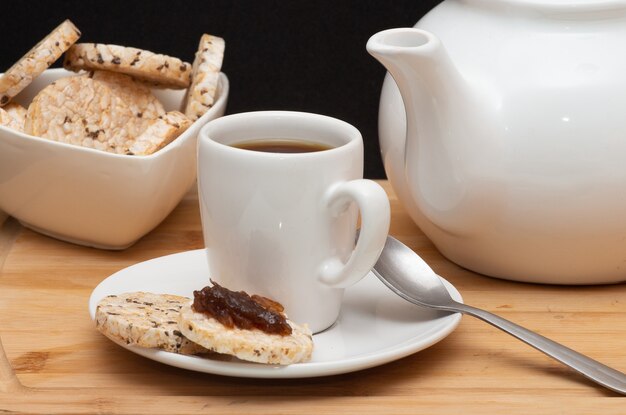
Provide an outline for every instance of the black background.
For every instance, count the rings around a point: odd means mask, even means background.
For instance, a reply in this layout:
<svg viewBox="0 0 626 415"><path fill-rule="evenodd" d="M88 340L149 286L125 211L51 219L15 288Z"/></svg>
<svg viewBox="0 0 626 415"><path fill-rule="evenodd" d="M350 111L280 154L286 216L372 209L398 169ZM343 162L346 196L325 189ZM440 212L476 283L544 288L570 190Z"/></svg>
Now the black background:
<svg viewBox="0 0 626 415"><path fill-rule="evenodd" d="M378 145L377 120L379 96L385 69L366 52L365 45L369 37L377 31L394 27L411 26L440 1L392 0L353 0L317 1L283 0L236 1L232 0L175 2L169 1L35 1L2 1L2 24L0 28L0 71L5 70L65 18L71 19L83 33L80 42L98 42L137 47L178 57L188 62L192 61L201 33L208 33L222 37L227 41L223 70L229 77L231 84L227 113L276 109L307 111L333 116L355 125L363 134L365 145L365 176L371 178L385 178Z"/></svg>

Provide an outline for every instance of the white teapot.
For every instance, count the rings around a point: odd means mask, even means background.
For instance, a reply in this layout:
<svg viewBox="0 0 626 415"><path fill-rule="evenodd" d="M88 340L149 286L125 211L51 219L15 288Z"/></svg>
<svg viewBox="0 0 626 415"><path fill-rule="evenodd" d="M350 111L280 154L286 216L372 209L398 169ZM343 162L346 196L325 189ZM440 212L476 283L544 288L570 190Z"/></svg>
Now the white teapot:
<svg viewBox="0 0 626 415"><path fill-rule="evenodd" d="M392 29L373 35L366 49L387 68L393 79L388 74L383 86L379 117L380 143L387 176L411 217L446 257L464 267L491 276L530 282L565 284L613 283L626 280L626 0L446 0L421 19L414 28Z"/></svg>

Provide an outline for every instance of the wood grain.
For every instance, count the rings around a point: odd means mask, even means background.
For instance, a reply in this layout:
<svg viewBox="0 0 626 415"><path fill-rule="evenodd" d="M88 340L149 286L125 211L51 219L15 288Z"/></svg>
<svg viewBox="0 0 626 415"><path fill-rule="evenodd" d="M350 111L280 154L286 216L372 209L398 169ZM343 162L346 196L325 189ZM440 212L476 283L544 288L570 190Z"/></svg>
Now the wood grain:
<svg viewBox="0 0 626 415"><path fill-rule="evenodd" d="M114 345L95 330L86 307L92 289L107 276L129 265L158 256L199 248L203 245L196 193L191 192L160 226L125 251L102 251L61 242L27 230L12 219L5 221L0 231L0 413L115 413L273 413L429 413L526 414L532 411L540 413L625 413L626 400L594 384L511 337L479 321L465 316L457 330L443 341L419 353L379 367L340 376L289 380L263 380L231 378L186 371L150 361ZM392 234L409 245L460 290L466 302L490 310L621 370L626 370L626 285L567 287L533 285L494 279L473 273L445 260L407 216L387 183L383 182L392 202Z"/></svg>

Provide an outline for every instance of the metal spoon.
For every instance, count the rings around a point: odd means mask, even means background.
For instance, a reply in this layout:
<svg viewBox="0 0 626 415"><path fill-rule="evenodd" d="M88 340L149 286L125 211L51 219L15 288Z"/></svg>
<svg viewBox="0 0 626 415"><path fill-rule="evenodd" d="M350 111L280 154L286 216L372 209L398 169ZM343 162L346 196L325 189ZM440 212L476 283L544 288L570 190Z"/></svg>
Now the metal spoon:
<svg viewBox="0 0 626 415"><path fill-rule="evenodd" d="M549 356L570 367L586 377L609 389L622 394L626 394L626 375L549 339L491 313L453 300L439 277L418 255L405 245L392 237L388 237L381 255L373 270L374 274L395 293L409 302L426 307L453 312L458 312L476 317L510 334Z"/></svg>

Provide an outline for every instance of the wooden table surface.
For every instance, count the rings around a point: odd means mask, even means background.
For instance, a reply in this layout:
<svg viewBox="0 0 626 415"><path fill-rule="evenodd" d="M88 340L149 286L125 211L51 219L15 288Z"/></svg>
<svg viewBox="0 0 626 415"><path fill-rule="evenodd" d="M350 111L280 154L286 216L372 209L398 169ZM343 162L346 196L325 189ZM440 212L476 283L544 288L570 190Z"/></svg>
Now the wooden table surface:
<svg viewBox="0 0 626 415"><path fill-rule="evenodd" d="M289 380L264 380L231 378L176 369L141 357L119 347L97 332L88 314L88 299L93 288L109 275L129 265L155 257L203 247L196 193L192 191L158 228L124 251L102 251L61 242L21 227L14 219L5 220L0 232L0 413L273 413L379 413L476 414L581 413L626 413L626 399L598 386L519 341L482 322L467 316L450 336L426 350L382 366L338 376ZM492 311L620 370L626 372L626 285L570 287L533 285L488 278L463 269L445 259L406 215L387 182L381 182L390 195L392 206L391 233L414 249L438 272L457 287L467 303Z"/></svg>

